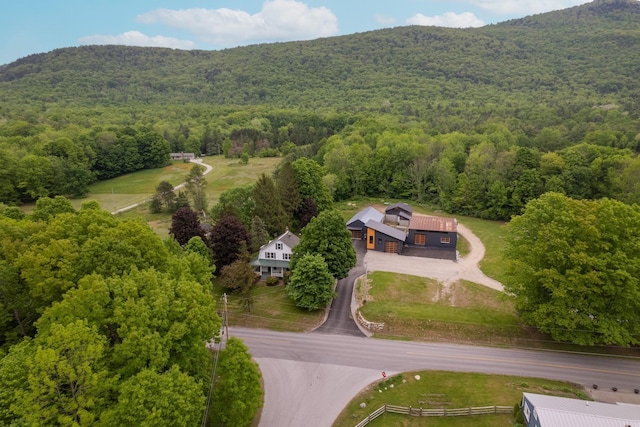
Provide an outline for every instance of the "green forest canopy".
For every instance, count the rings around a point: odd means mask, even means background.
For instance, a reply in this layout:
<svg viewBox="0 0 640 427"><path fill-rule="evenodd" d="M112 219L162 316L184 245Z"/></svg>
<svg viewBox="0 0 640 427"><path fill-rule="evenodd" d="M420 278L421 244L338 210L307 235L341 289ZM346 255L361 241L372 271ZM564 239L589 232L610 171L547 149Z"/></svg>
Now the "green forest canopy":
<svg viewBox="0 0 640 427"><path fill-rule="evenodd" d="M84 196L92 182L167 163L169 152L239 155L311 157L322 166L326 181L338 199L361 195L410 198L433 203L450 212L503 219L520 212L526 202L547 191L558 191L576 198L610 197L630 203L640 201L639 173L640 124L638 94L640 3L628 0L598 0L581 6L474 29L403 27L311 41L259 45L213 52L110 46L89 46L61 49L24 58L0 68L0 202L17 205L48 195Z"/></svg>

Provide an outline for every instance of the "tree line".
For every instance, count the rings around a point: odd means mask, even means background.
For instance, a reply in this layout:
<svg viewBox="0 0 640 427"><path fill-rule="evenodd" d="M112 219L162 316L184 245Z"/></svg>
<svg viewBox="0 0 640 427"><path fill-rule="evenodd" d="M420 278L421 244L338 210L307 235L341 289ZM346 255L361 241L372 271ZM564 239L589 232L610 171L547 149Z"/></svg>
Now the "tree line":
<svg viewBox="0 0 640 427"><path fill-rule="evenodd" d="M218 339L221 324L212 295L211 277L215 267L209 257L203 255L196 240L182 247L175 239L160 240L145 223L137 219L120 219L103 210L94 202L87 202L77 212L64 197L40 198L29 216L4 204L0 210L0 273L0 350L0 421L8 425L80 425L84 426L139 425L193 426L202 422L210 387L215 387L207 425L248 425L260 404L262 394L258 371L242 343L231 340L221 354L218 374L212 386L213 354L205 345Z"/></svg>

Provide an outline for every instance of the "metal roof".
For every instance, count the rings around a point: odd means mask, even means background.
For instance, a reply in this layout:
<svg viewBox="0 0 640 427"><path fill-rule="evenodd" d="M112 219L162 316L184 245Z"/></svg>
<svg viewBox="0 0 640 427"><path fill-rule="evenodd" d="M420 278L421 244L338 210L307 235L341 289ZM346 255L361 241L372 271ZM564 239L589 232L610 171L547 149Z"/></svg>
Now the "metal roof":
<svg viewBox="0 0 640 427"><path fill-rule="evenodd" d="M365 225L369 220L373 220L378 222L382 222L384 218L384 214L381 212L370 206L358 212L347 222L347 226L358 220L360 220Z"/></svg>
<svg viewBox="0 0 640 427"><path fill-rule="evenodd" d="M400 202L400 203L396 203L389 205L385 208L385 212L387 212L395 208L399 208L412 215L413 209L410 205Z"/></svg>
<svg viewBox="0 0 640 427"><path fill-rule="evenodd" d="M249 264L256 267L259 266L270 267L274 267L289 268L290 262L291 261L285 260L262 259L254 258Z"/></svg>
<svg viewBox="0 0 640 427"><path fill-rule="evenodd" d="M565 427L569 426L592 427L640 427L640 405L624 404L612 404L536 394L530 393L523 393L524 398L532 404L541 427Z"/></svg>
<svg viewBox="0 0 640 427"><path fill-rule="evenodd" d="M457 232L457 221L455 218L439 217L414 214L409 223L409 229L429 231L450 232Z"/></svg>
<svg viewBox="0 0 640 427"><path fill-rule="evenodd" d="M370 220L366 222L365 226L372 229L376 231L387 235L403 242L406 240L406 233L403 231L374 220Z"/></svg>

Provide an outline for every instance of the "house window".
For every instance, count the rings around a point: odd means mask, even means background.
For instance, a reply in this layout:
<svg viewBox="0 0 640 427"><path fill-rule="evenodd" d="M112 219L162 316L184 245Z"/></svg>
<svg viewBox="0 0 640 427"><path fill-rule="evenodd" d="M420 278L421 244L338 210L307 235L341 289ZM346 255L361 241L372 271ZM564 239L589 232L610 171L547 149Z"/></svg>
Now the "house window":
<svg viewBox="0 0 640 427"><path fill-rule="evenodd" d="M426 235L424 234L415 234L414 239L414 244L419 245L426 245Z"/></svg>
<svg viewBox="0 0 640 427"><path fill-rule="evenodd" d="M369 237L369 244L372 245L373 245L374 241L374 237L375 236L371 235Z"/></svg>
<svg viewBox="0 0 640 427"><path fill-rule="evenodd" d="M265 258L268 259L274 259L276 258L275 254L276 256L275 252L265 252Z"/></svg>
<svg viewBox="0 0 640 427"><path fill-rule="evenodd" d="M530 410L529 406L526 402L524 403L523 404L523 414L527 422L529 422L530 418Z"/></svg>
<svg viewBox="0 0 640 427"><path fill-rule="evenodd" d="M451 241L450 237L442 237L441 236L440 241L443 244L447 244L451 243Z"/></svg>
<svg viewBox="0 0 640 427"><path fill-rule="evenodd" d="M281 243L276 243L276 250L282 250L283 248L283 244Z"/></svg>
<svg viewBox="0 0 640 427"><path fill-rule="evenodd" d="M283 253L283 259L286 260L290 260L291 254L287 253Z"/></svg>

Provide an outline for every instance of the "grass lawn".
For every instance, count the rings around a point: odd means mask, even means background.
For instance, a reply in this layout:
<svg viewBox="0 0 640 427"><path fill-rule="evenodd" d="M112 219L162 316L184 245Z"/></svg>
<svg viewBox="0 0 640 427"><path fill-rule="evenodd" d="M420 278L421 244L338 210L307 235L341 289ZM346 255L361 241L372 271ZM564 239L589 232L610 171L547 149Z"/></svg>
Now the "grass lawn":
<svg viewBox="0 0 640 427"><path fill-rule="evenodd" d="M523 377L469 373L458 373L438 371L423 371L401 374L371 385L349 403L337 420L333 427L351 427L385 404L427 409L449 409L484 406L514 406L522 400L522 392L527 392L585 399L586 395L581 388L565 382ZM514 418L512 414L498 415L484 415L457 417L412 417L404 415L386 413L368 425L373 426L434 426L443 427L456 426L493 427L514 426ZM367 404L365 408L358 406L363 402ZM420 375L420 380L414 379L416 374Z"/></svg>
<svg viewBox="0 0 640 427"><path fill-rule="evenodd" d="M435 280L426 278L385 272L373 272L368 275L366 302L360 310L368 321L385 323L385 330L375 334L380 337L403 337L420 340L458 342L472 342L490 344L513 344L516 340L529 338L529 332L519 326L512 303L504 294L486 287L469 282L454 283L445 289L442 284ZM364 280L357 282L358 298L363 298Z"/></svg>
<svg viewBox="0 0 640 427"><path fill-rule="evenodd" d="M158 184L162 181L167 181L176 186L182 183L193 164L180 161L175 161L163 168L142 171L99 182L90 187L90 192L86 199L71 200L72 204L77 208L87 200L97 200L103 209L113 211L136 203L140 203L152 197ZM229 159L222 156L210 156L202 158L203 162L212 166L213 170L205 176L207 183L206 192L209 208L216 204L221 193L231 188L248 184L255 182L262 173L271 174L282 158L251 158L248 164L241 164L238 159ZM161 237L167 236L171 220L171 215L167 213L151 214L146 203L136 208L118 215L126 217L131 216L143 217Z"/></svg>
<svg viewBox="0 0 640 427"><path fill-rule="evenodd" d="M263 282L259 282L253 290L253 306L251 312L246 312L242 307L240 298L236 295L227 293L228 301L229 325L294 332L305 332L319 326L324 317L324 310L319 310L310 312L296 307L287 295L284 285L266 286ZM218 301L222 301L222 296L225 291L222 287L216 285L213 291ZM217 304L221 312L222 302Z"/></svg>
<svg viewBox="0 0 640 427"><path fill-rule="evenodd" d="M485 247L485 256L479 264L482 271L488 276L503 283L504 275L504 263L501 251L504 249L504 239L506 232L504 226L505 222L485 220L469 217L458 217L458 221L471 230L482 242Z"/></svg>
<svg viewBox="0 0 640 427"><path fill-rule="evenodd" d="M70 202L77 208L88 199L95 200L99 202L102 208L111 212L135 203L143 202L153 196L155 189L160 182L167 181L176 186L184 181L184 177L194 164L175 161L169 165L162 168L145 170L98 182L90 186L88 195L86 199L75 199Z"/></svg>

